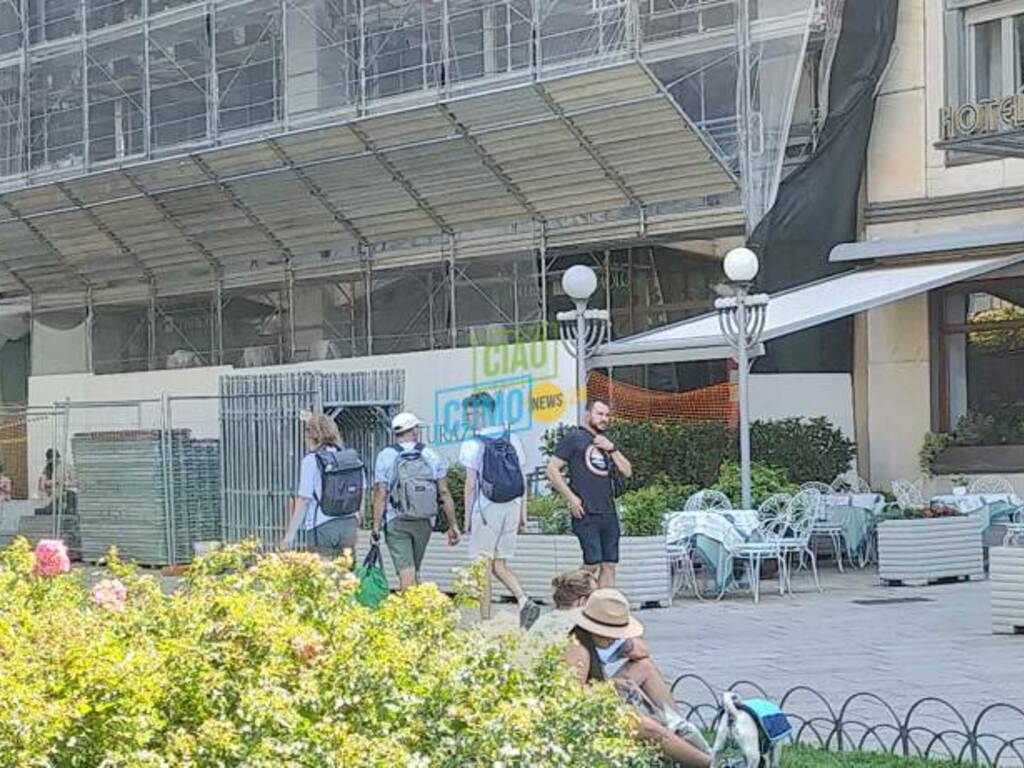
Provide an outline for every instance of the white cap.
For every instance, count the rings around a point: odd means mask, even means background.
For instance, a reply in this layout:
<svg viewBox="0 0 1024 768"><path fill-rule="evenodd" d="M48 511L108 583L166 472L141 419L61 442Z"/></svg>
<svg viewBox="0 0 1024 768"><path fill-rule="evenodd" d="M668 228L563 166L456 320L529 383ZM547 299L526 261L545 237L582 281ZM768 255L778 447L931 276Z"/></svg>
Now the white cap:
<svg viewBox="0 0 1024 768"><path fill-rule="evenodd" d="M396 433L400 433L408 431L416 427L421 426L421 422L417 416L410 412L402 412L395 416L392 421L392 430Z"/></svg>

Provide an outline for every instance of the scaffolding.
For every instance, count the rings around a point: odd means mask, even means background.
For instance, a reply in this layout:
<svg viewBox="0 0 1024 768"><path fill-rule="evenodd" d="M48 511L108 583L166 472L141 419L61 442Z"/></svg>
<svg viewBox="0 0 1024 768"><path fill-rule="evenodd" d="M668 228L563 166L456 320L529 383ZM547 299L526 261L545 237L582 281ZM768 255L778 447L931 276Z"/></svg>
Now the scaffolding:
<svg viewBox="0 0 1024 768"><path fill-rule="evenodd" d="M811 142L824 112L818 84L841 13L837 0L204 0L0 0L0 295L31 295L34 315L85 308L89 370L162 368L217 364L250 365L469 344L478 325L534 326L550 317L547 272L555 257L658 247L664 242L735 237L752 228L771 204L792 146L793 108L799 103L813 115L797 124ZM98 326L111 332L94 344Z"/></svg>

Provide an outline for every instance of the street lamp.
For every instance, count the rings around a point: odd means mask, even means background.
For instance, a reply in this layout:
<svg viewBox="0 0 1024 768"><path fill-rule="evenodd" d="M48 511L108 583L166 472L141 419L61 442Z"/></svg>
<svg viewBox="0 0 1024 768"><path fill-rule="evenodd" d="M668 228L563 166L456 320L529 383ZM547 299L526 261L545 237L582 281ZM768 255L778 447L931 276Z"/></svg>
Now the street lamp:
<svg viewBox="0 0 1024 768"><path fill-rule="evenodd" d="M749 403L749 351L757 345L764 331L769 297L765 294L750 294L750 287L759 270L758 256L748 248L740 247L732 250L726 255L723 266L726 277L732 289L732 295L716 299L715 304L723 336L736 352L739 376L740 456L741 473L742 505L743 509L752 509L751 488L750 432Z"/></svg>
<svg viewBox="0 0 1024 768"><path fill-rule="evenodd" d="M557 313L556 318L559 324L559 334L564 346L575 359L576 366L577 408L577 423L582 426L586 407L586 398L587 356L606 340L610 330L610 317L607 310L587 309L588 301L597 289L597 277L593 269L583 265L576 265L569 268L562 277L562 289L573 301L575 306L573 310Z"/></svg>

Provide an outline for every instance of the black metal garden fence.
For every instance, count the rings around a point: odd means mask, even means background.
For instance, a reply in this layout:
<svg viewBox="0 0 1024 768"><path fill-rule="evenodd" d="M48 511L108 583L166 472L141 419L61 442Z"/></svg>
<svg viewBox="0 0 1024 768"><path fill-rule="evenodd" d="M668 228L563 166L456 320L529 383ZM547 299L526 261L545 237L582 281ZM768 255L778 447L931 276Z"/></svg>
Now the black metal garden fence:
<svg viewBox="0 0 1024 768"><path fill-rule="evenodd" d="M923 697L917 700L901 715L895 707L875 693L864 691L846 697L837 708L819 691L807 685L792 686L780 697L774 697L753 681L740 680L720 691L698 675L686 674L677 678L672 685L673 695L687 719L701 728L713 728L719 716L722 690L733 690L742 696L772 699L785 711L793 726L794 742L833 751L859 751L882 752L898 756L952 761L989 768L1019 768L1024 766L1024 709L1012 703L994 703L982 708L971 718L949 702L939 697Z"/></svg>

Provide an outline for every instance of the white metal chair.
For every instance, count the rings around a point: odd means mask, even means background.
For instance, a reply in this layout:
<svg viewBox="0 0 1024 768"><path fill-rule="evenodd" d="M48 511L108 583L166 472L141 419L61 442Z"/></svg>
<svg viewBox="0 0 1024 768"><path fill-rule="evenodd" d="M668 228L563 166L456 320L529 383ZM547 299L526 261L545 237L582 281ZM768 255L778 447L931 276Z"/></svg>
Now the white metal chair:
<svg viewBox="0 0 1024 768"><path fill-rule="evenodd" d="M698 600L702 599L700 587L697 581L696 571L693 556L692 545L685 531L680 529L684 518L680 512L668 513L665 518L666 540L666 548L670 564L672 594L673 598L680 591L684 589L692 591Z"/></svg>
<svg viewBox="0 0 1024 768"><path fill-rule="evenodd" d="M990 494L1004 494L1013 495L1015 491L1011 483L1004 477L991 475L977 477L969 486L969 493L981 495Z"/></svg>
<svg viewBox="0 0 1024 768"><path fill-rule="evenodd" d="M811 533L812 539L827 538L831 543L839 572L844 573L843 556L845 549L846 531L841 523L823 517L814 520ZM819 514L824 514L825 510L823 503Z"/></svg>
<svg viewBox="0 0 1024 768"><path fill-rule="evenodd" d="M761 503L758 508L758 516L761 521L775 520L785 516L788 508L789 503L792 497L788 494L782 493L777 493L770 496Z"/></svg>
<svg viewBox="0 0 1024 768"><path fill-rule="evenodd" d="M833 481L831 485L831 492L838 494L843 494L847 493L854 494L864 494L871 493L872 490L869 483L854 472L850 472L845 474L837 476Z"/></svg>
<svg viewBox="0 0 1024 768"><path fill-rule="evenodd" d="M732 509L732 505L730 499L724 494L718 491L712 490L702 490L690 496L686 501L684 507L684 511L727 511Z"/></svg>
<svg viewBox="0 0 1024 768"><path fill-rule="evenodd" d="M904 511L919 509L924 509L927 505L919 484L907 480L899 479L892 482L892 491L896 498L896 502L899 508Z"/></svg>
<svg viewBox="0 0 1024 768"><path fill-rule="evenodd" d="M815 481L810 481L802 484L801 486L801 490L812 490L816 491L823 496L825 496L833 493L833 488L827 483Z"/></svg>
<svg viewBox="0 0 1024 768"><path fill-rule="evenodd" d="M822 507L822 498L820 493L813 488L802 491L794 496L790 502L787 512L788 527L785 535L780 542L781 555L784 561L787 587L792 594L791 577L791 569L788 564L790 555L798 555L801 565L805 558L809 558L816 589L822 591L818 574L816 556L812 540L813 527Z"/></svg>
<svg viewBox="0 0 1024 768"><path fill-rule="evenodd" d="M773 558L777 563L780 595L784 594L788 578L783 552L783 545L785 533L789 526L789 519L783 515L778 517L766 517L761 519L750 540L735 548L730 553L734 559L745 563L749 583L755 604L759 602L761 564ZM718 600L724 595L725 589L718 596Z"/></svg>

